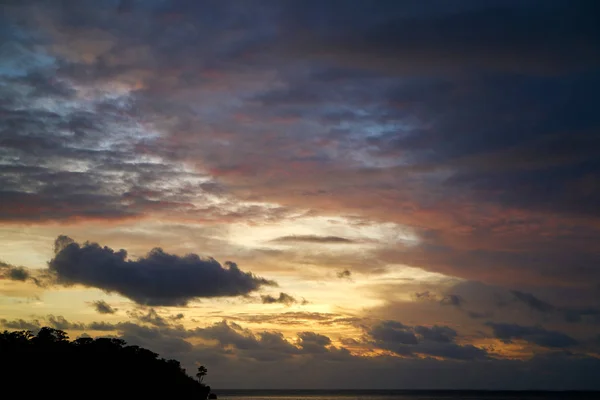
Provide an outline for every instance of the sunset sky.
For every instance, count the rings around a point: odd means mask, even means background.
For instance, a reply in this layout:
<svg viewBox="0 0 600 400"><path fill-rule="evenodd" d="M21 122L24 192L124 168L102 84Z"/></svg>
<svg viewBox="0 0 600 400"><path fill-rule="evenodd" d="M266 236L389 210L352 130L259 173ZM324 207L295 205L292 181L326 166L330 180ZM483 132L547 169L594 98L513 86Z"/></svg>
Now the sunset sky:
<svg viewBox="0 0 600 400"><path fill-rule="evenodd" d="M600 2L535 0L261 0L62 0L0 0L0 330L33 330L48 326L66 331L72 339L86 335L119 337L181 362L191 374L201 364L208 367L207 382L215 388L395 388L600 389L600 127Z"/></svg>

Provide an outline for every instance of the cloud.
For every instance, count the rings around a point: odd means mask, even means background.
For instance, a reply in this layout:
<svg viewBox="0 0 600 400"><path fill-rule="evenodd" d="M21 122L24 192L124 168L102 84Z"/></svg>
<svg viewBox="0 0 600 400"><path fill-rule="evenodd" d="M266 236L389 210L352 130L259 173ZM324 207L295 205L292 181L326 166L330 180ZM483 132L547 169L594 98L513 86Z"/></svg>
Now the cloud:
<svg viewBox="0 0 600 400"><path fill-rule="evenodd" d="M235 323L229 323L225 320L205 328L197 331L199 336L209 339L217 340L221 346L227 346L231 345L238 349L245 350L260 348L260 345L256 337L248 330L243 329L241 326Z"/></svg>
<svg viewBox="0 0 600 400"><path fill-rule="evenodd" d="M190 342L186 340L185 332L178 329L166 329L155 327L144 326L129 322L126 322L117 324L116 329L118 336L129 344L137 345L155 351L160 351L160 355L167 355L175 359L181 360L183 356L190 353L195 347ZM188 371L193 371L198 367L192 363L187 363Z"/></svg>
<svg viewBox="0 0 600 400"><path fill-rule="evenodd" d="M182 361L182 365L190 370L199 362L212 366L213 370L228 371L227 374L214 374L210 382L214 387L231 387L234 383L240 387L257 389L261 387L280 388L293 387L304 370L313 370L306 387L332 389L341 387L360 388L367 380L373 388L403 387L416 389L426 387L441 389L470 387L471 388L496 390L507 389L590 389L599 387L594 374L600 362L597 358L559 353L536 356L528 360L494 359L481 359L473 356L470 362L446 357L435 359L431 357L420 358L404 358L386 355L375 357L354 356L348 353L338 359L334 358L335 351L324 353L303 353L299 347L292 346L278 332L260 333L253 338L263 344L251 349L240 349L233 345L215 347L204 344L191 345L186 349L180 341L190 342L182 338L180 331L168 331L155 328L140 329L134 325L124 327L119 336L128 338L128 343L140 345L149 344L148 348L166 357L175 357ZM351 374L358 374L363 378L353 386L346 385ZM243 327L231 328L245 336Z"/></svg>
<svg viewBox="0 0 600 400"><path fill-rule="evenodd" d="M0 278L4 278L15 281L25 281L30 278L30 274L28 270L23 267L19 267L8 264L0 261Z"/></svg>
<svg viewBox="0 0 600 400"><path fill-rule="evenodd" d="M307 37L297 49L291 48L306 57L317 56L329 60L345 61L349 65L356 68L370 68L390 74L406 75L417 74L420 67L424 73L457 73L457 68L494 71L541 72L557 69L577 70L581 68L572 61L563 59L578 56L583 58L586 66L596 65L598 53L592 44L599 34L597 29L593 28L593 18L585 14L594 12L591 3L583 2L572 8L567 8L563 3L543 8L531 3L480 3L470 2L453 9L444 5L436 6L436 13L428 13L418 6L405 4L393 4L369 10L368 17L360 14L360 9L345 12L338 21L352 21L353 30L346 30L337 25L321 26L314 18L301 21L314 27L314 34ZM334 14L339 10L330 6L322 6L318 11L325 19L336 21ZM542 48L542 37L552 38L552 43L548 49ZM476 32L476 36L467 36L464 32ZM456 59L445 58L444 54L452 54ZM405 65L400 64L401 59L410 59ZM554 28L560 22L561 29ZM576 50L569 46L581 46Z"/></svg>
<svg viewBox="0 0 600 400"><path fill-rule="evenodd" d="M310 312L302 311L289 311L291 312L275 313L248 314L242 313L227 316L228 319L244 322L260 324L264 323L284 325L303 325L316 323L321 324L331 324L344 318L341 314L333 313Z"/></svg>
<svg viewBox="0 0 600 400"><path fill-rule="evenodd" d="M15 267L10 270L8 275L9 279L13 280L24 281L28 279L29 278L29 274L27 270L26 270L22 267Z"/></svg>
<svg viewBox="0 0 600 400"><path fill-rule="evenodd" d="M440 304L445 305L454 306L459 308L463 305L464 301L461 296L453 294L447 294L440 300Z"/></svg>
<svg viewBox="0 0 600 400"><path fill-rule="evenodd" d="M352 274L350 270L346 269L339 271L336 274L337 277L341 279L351 279Z"/></svg>
<svg viewBox="0 0 600 400"><path fill-rule="evenodd" d="M114 314L118 309L113 308L113 307L103 300L98 300L100 301L95 301L92 303L96 311L101 314Z"/></svg>
<svg viewBox="0 0 600 400"><path fill-rule="evenodd" d="M240 356L262 361L273 361L289 359L293 356L319 356L337 360L341 357L349 357L347 349L334 347L329 337L315 332L306 331L298 332L295 344L286 339L280 332L266 331L255 333L232 322L223 321L203 329L197 329L192 333L201 337L217 340L220 346L224 347L231 346L240 351Z"/></svg>
<svg viewBox="0 0 600 400"><path fill-rule="evenodd" d="M48 315L45 320L46 320L50 327L60 330L83 330L87 327L83 323L79 323L69 322L65 317L61 316Z"/></svg>
<svg viewBox="0 0 600 400"><path fill-rule="evenodd" d="M21 65L22 77L1 76L0 111L2 115L0 142L3 148L2 159L8 161L0 166L0 199L4 206L0 212L0 220L12 223L62 221L76 222L81 220L122 221L163 213L181 218L192 215L199 219L234 220L249 218L268 218L268 214L281 212L284 210L256 205L246 207L230 203L223 207L208 198L225 200L215 181L205 174L184 169L179 162L167 160L164 156L147 156L144 149L154 134L139 125L139 109L131 93L126 90L107 97L101 93L111 92L96 85L98 82L81 82L82 78L93 75L94 71L85 71L79 76L81 66L54 54L56 64L37 67ZM102 83L113 85L117 77L105 76ZM95 39L83 34L82 41ZM148 109L147 116L156 114ZM92 51L93 45L89 45L86 51ZM64 107L66 100L71 106Z"/></svg>
<svg viewBox="0 0 600 400"><path fill-rule="evenodd" d="M376 237L370 221L406 228L414 234L411 243L387 238L361 254L318 254L293 258L294 244L315 250L349 243L342 228L328 231L333 236L281 236L277 273L290 265L299 270L327 268L368 273L402 265L515 290L511 304L491 310L462 293L417 295L422 308L443 305L444 318L486 319L505 314L521 326L534 323L522 319L559 317L569 322L598 322L597 298L587 302L599 282L599 138L595 93L600 89L595 2L448 1L364 3L349 8L333 1L277 5L173 2L167 6L123 1L108 8L83 0L75 7L55 7L39 1L12 2L1 18L8 45L3 48L0 84L0 220L12 224L90 221L154 220L217 224L223 230L232 222L298 221L297 214L339 216ZM70 257L90 252L90 259L53 270L64 284L82 284L122 294L142 304L184 304L196 298L250 293L268 282L215 262L153 253L134 262L118 251L80 244ZM471 379L478 385L501 380L526 387L593 381L574 375L597 370L596 361L565 357L461 366L430 361L354 360L330 373L318 363L310 364L324 382L345 382L356 366L375 385L403 380L406 384L458 385ZM418 315L409 327L386 325L375 331L390 338L381 344L404 353L476 358L478 350L457 346L449 329L433 329L435 315ZM145 328L122 327L135 341L154 341L178 351L196 349L159 324L173 321L160 311L139 313ZM237 322L328 325L366 323L360 317L321 313L246 315L239 312ZM231 347L197 352L227 364ZM540 341L543 333L499 328L505 336L517 335ZM227 285L226 289L198 271L210 264ZM4 286L21 286L22 271L12 275L3 270ZM567 287L581 294L572 299L556 300ZM246 371L267 375L247 358ZM512 312L524 305L536 313ZM415 365L433 373L416 375ZM264 334L275 343L279 336Z"/></svg>
<svg viewBox="0 0 600 400"><path fill-rule="evenodd" d="M5 101L0 108L4 117L2 127L4 132L10 127L12 134L4 134L0 140L10 157L18 157L19 161L0 167L2 188L0 198L5 206L0 213L0 219L9 222L90 219L114 220L139 216L146 207L160 205L155 202L148 202L146 198L130 196L129 206L125 206L122 197L132 185L112 174L110 164L115 165L127 158L132 158L131 148L112 133L117 125L121 126L120 133L133 129L132 119L117 117L108 110L103 110L99 103L91 113L85 105L71 100L73 108L63 113L48 111L44 106L63 101L63 97L51 92L40 93L41 84L39 76L30 73L18 81L7 82L13 90L0 94ZM97 132L105 132L107 141L104 149L97 148L98 142L94 137ZM132 165L122 168L123 174L137 180L131 172L132 167L143 176L145 167L136 168ZM75 165L92 165L97 167L84 174ZM61 138L60 131L64 129L70 130L73 134L69 139ZM43 79L44 83L58 80L52 77L57 71L48 71L48 76ZM23 103L29 104L26 109L20 108ZM120 149L112 144L121 142Z"/></svg>
<svg viewBox="0 0 600 400"><path fill-rule="evenodd" d="M86 329L86 325L82 323L70 322L63 316L55 316L50 314L39 319L35 319L28 321L21 319L14 320L0 319L0 324L9 329L25 330L38 331L42 326L46 326L60 330L82 330Z"/></svg>
<svg viewBox="0 0 600 400"><path fill-rule="evenodd" d="M374 269L385 263L400 263L464 278L509 285L519 282L584 284L597 281L598 256L592 249L598 238L597 222L598 120L592 95L599 87L593 72L599 63L592 3L534 5L512 2L466 2L451 7L440 3L432 8L410 3L363 5L341 10L335 1L300 9L292 3L280 6L275 12L262 5L250 12L225 5L173 4L167 15L179 18L180 34L167 29L165 10L136 6L107 19L90 3L76 8L52 8L40 2L11 7L5 18L24 22L18 38L54 61L45 63L31 50L10 52L6 57L20 72L2 76L2 135L1 198L6 210L0 217L11 222L93 219L112 220L149 217L215 221L280 220L295 215L295 208L310 208L312 213L354 215L373 220L393 222L415 228L420 239L415 247L379 253L361 268ZM221 20L244 19L241 36L232 39ZM285 126L286 135L272 136L273 127ZM264 26L283 26L277 33L264 31ZM346 241L342 233L332 236L334 244ZM322 242L326 236L308 236L304 240ZM204 15L215 15L214 21L203 21ZM198 50L198 39L209 43ZM557 104L557 99L568 99L569 104ZM279 204L276 209L259 203Z"/></svg>
<svg viewBox="0 0 600 400"><path fill-rule="evenodd" d="M355 243L354 241L346 238L335 236L328 236L306 235L293 235L289 236L284 236L271 240L271 242L282 243L305 243L328 244L348 244Z"/></svg>
<svg viewBox="0 0 600 400"><path fill-rule="evenodd" d="M414 294L414 298L419 301L435 301L437 300L437 296L436 294L431 292L432 291L424 291L422 292L415 292Z"/></svg>
<svg viewBox="0 0 600 400"><path fill-rule="evenodd" d="M329 389L347 387L358 389L367 381L374 388L400 387L414 389L428 387L439 389L459 389L464 387L493 390L512 389L549 389L558 390L599 388L594 373L600 364L597 358L564 354L539 355L529 360L476 359L469 362L458 360L426 358L402 358L394 356L365 357L346 355L341 359L332 359L332 353L297 354L284 342L279 334L266 335L263 351L254 351L255 357L247 356L252 353L231 346L227 349L199 344L193 344L180 336L178 332L160 330L155 328L141 329L132 325L119 333L119 337L126 338L129 344L139 345L159 353L164 357L180 359L189 372L200 363L206 364L214 371L227 371L226 375L214 372L209 383L214 387L231 387L237 385L241 388L275 388L284 389L298 383L298 377L308 370L313 371L306 387ZM348 377L354 374L361 375L361 381L348 387ZM273 349L271 355L292 351L293 356L269 357L268 348Z"/></svg>
<svg viewBox="0 0 600 400"><path fill-rule="evenodd" d="M552 348L565 348L577 345L579 342L568 335L561 332L547 330L543 328L535 326L523 326L515 324L486 322L486 325L492 328L495 337L509 343L514 339L520 339L540 346Z"/></svg>
<svg viewBox="0 0 600 400"><path fill-rule="evenodd" d="M276 304L274 303L284 304L287 306L289 306L298 302L297 299L290 295L282 292L280 292L278 297L275 297L271 295L261 295L261 300L263 304Z"/></svg>
<svg viewBox="0 0 600 400"><path fill-rule="evenodd" d="M151 308L145 313L139 310L134 310L127 313L129 317L140 322L145 323L159 327L166 327L170 325L170 322L166 319L158 314L154 308Z"/></svg>
<svg viewBox="0 0 600 400"><path fill-rule="evenodd" d="M173 315L162 316L153 308L145 310L135 309L137 310L128 311L127 314L130 318L139 322L144 323L161 328L172 327L176 326L179 327L180 325L175 324L185 318L184 314L180 313Z"/></svg>
<svg viewBox="0 0 600 400"><path fill-rule="evenodd" d="M585 307L560 307L544 301L529 293L514 290L510 292L516 297L516 299L525 304L533 310L548 315L558 315L566 321L570 323L589 322L600 322L600 308L591 306Z"/></svg>
<svg viewBox="0 0 600 400"><path fill-rule="evenodd" d="M322 354L327 353L335 356L339 349L330 347L332 341L329 337L313 332L298 332L297 346L286 340L280 332L263 331L256 334L235 323L224 321L211 326L194 330L192 334L208 339L216 340L222 348L232 346L241 352L241 356L264 361L272 361L288 359L294 355Z"/></svg>
<svg viewBox="0 0 600 400"><path fill-rule="evenodd" d="M299 331L294 345L279 332L265 331L254 333L239 325L223 321L216 324L188 330L170 327L143 326L128 322L115 324L101 336L115 337L126 340L128 344L142 346L169 358L175 358L181 361L183 367L193 371L199 362L210 366L216 371L228 371L227 374L214 374L210 386L231 387L234 382L245 388L279 388L292 387L298 376L308 369L315 372L310 379L310 387L329 388L349 387L344 385L350 374L358 374L364 379L351 388L359 388L367 379L372 388L396 387L415 388L429 387L438 389L459 388L467 387L492 390L509 389L524 390L528 389L565 390L570 389L589 390L599 388L594 373L600 365L598 358L561 352L537 355L525 360L482 358L476 347L452 345L422 340L423 350L436 357L399 357L395 355L382 355L374 357L357 356L329 344L331 339L316 332ZM401 323L384 324L395 329L409 328ZM361 342L345 340L348 345L365 345ZM204 338L216 343L198 342L194 338Z"/></svg>
<svg viewBox="0 0 600 400"><path fill-rule="evenodd" d="M413 333L411 328L406 326L399 322L393 321L384 321L377 325L376 325L369 330L369 335L376 341L382 343L389 344L412 345L418 344L418 340L415 334Z"/></svg>
<svg viewBox="0 0 600 400"><path fill-rule="evenodd" d="M0 319L0 324L6 328L16 330L28 330L33 332L37 332L41 327L40 322L37 320L30 321L26 321L22 319L14 320Z"/></svg>
<svg viewBox="0 0 600 400"><path fill-rule="evenodd" d="M5 296L27 298L29 301L35 299L39 300L41 292L51 284L53 279L46 269L32 269L20 266L16 266L0 261L0 294Z"/></svg>
<svg viewBox="0 0 600 400"><path fill-rule="evenodd" d="M591 321L596 323L600 323L600 308L592 307L586 308L578 308L564 309L563 312L565 321L573 323Z"/></svg>
<svg viewBox="0 0 600 400"><path fill-rule="evenodd" d="M455 343L457 332L446 326L408 326L396 321L387 320L377 323L366 330L366 335L376 347L387 350L404 357L413 357L418 354L440 357L458 360L479 360L489 358L488 351L470 344L462 345Z"/></svg>
<svg viewBox="0 0 600 400"><path fill-rule="evenodd" d="M327 346L331 345L331 339L324 335L313 332L299 332L297 336L298 336L299 340L299 345L302 349L304 351L308 353L323 353L329 351Z"/></svg>
<svg viewBox="0 0 600 400"><path fill-rule="evenodd" d="M179 313L174 315L173 315L169 317L170 319L175 321L180 320L185 318L185 315L183 313Z"/></svg>
<svg viewBox="0 0 600 400"><path fill-rule="evenodd" d="M468 311L467 314L470 318L475 319L479 319L490 318L491 316L492 315L488 313L484 313L476 311Z"/></svg>
<svg viewBox="0 0 600 400"><path fill-rule="evenodd" d="M510 292L516 297L516 299L526 304L532 309L543 313L547 313L555 311L555 307L551 304L543 301L531 294L515 290Z"/></svg>
<svg viewBox="0 0 600 400"><path fill-rule="evenodd" d="M85 243L81 245L64 236L56 238L55 256L49 263L49 269L56 274L57 282L64 285L80 284L105 290L109 292L116 292L142 305L162 305L167 306L186 305L188 301L198 298L206 298L245 295L265 285L275 286L274 282L240 270L235 263L226 262L224 267L212 258L203 259L193 253L182 257L169 254L158 248L154 249L146 256L134 261L126 259L128 253L124 250L115 251L107 247L102 247L95 243Z"/></svg>
<svg viewBox="0 0 600 400"><path fill-rule="evenodd" d="M430 340L436 342L445 343L449 343L454 341L457 335L456 331L446 326L436 326L438 325L432 327L418 326L414 329L416 333L423 337L424 340Z"/></svg>
<svg viewBox="0 0 600 400"><path fill-rule="evenodd" d="M112 331L117 329L121 325L117 324L108 323L100 321L95 321L93 322L92 322L87 325L87 329L95 331Z"/></svg>

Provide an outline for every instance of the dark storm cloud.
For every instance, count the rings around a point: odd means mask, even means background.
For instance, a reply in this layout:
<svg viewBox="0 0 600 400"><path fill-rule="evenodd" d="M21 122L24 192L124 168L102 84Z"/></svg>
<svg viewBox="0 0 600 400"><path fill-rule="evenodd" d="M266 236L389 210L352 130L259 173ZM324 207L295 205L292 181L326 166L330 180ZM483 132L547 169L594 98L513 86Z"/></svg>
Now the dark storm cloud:
<svg viewBox="0 0 600 400"><path fill-rule="evenodd" d="M486 350L474 346L469 344L465 345L460 345L454 342L457 336L457 332L446 326L435 326L431 327L421 326L408 326L396 321L382 321L372 326L366 330L367 336L376 347L387 350L402 356L413 356L420 354L459 360L472 360L485 359L489 357Z"/></svg>
<svg viewBox="0 0 600 400"><path fill-rule="evenodd" d="M354 241L346 238L334 236L328 236L306 235L292 235L290 236L285 236L276 238L272 240L272 242L281 243L313 243L320 244L318 243L329 244L347 244L354 243Z"/></svg>
<svg viewBox="0 0 600 400"><path fill-rule="evenodd" d="M112 306L103 300L98 300L100 301L95 301L92 303L96 311L101 314L114 314L118 309L113 308Z"/></svg>
<svg viewBox="0 0 600 400"><path fill-rule="evenodd" d="M568 335L561 332L548 330L535 326L523 326L515 324L499 323L487 322L486 325L492 328L495 337L509 343L514 339L520 339L540 346L552 348L565 348L577 345L578 341Z"/></svg>
<svg viewBox="0 0 600 400"><path fill-rule="evenodd" d="M271 295L261 295L261 300L263 304L277 304L275 303L284 304L288 306L289 306L298 302L297 299L290 295L286 293L282 292L280 292L278 297L275 297Z"/></svg>
<svg viewBox="0 0 600 400"><path fill-rule="evenodd" d="M95 287L111 292L116 292L141 304L148 305L163 305L167 306L182 305L195 298L202 298L245 295L265 285L274 285L274 282L240 270L235 263L226 262L224 267L212 258L203 259L193 253L182 257L166 253L160 249L154 249L146 256L135 261L127 260L126 250L115 251L107 247L102 247L95 243L85 243L81 245L62 235L56 241L54 258L49 262L49 269L56 274L57 282L66 285L80 284L91 287Z"/></svg>

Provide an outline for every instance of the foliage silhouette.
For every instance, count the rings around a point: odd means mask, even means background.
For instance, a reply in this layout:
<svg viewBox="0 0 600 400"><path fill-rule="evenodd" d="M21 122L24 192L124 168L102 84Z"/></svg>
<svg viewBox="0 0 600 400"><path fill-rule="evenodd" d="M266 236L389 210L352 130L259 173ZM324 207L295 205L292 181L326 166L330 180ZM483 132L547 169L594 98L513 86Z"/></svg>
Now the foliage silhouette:
<svg viewBox="0 0 600 400"><path fill-rule="evenodd" d="M198 382L202 384L204 378L207 374L207 369L205 366L201 365L202 366L198 367L198 371L196 374L197 379L198 377Z"/></svg>
<svg viewBox="0 0 600 400"><path fill-rule="evenodd" d="M15 395L19 393L28 398L38 395L56 394L63 398L79 398L86 395L99 396L129 395L139 397L147 396L152 398L184 396L191 399L206 399L210 391L210 387L188 376L178 361L159 358L158 354L138 346L127 346L124 340L113 338L102 338L94 339L85 337L70 341L66 333L55 329L43 327L36 336L29 331L0 332L0 373L4 389ZM203 377L208 371L202 366Z"/></svg>

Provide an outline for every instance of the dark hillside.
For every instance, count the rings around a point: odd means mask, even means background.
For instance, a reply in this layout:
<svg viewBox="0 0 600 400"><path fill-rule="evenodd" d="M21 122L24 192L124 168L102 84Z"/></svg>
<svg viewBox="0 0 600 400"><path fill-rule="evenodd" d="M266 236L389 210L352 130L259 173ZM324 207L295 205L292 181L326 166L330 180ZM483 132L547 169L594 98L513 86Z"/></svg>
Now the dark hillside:
<svg viewBox="0 0 600 400"><path fill-rule="evenodd" d="M4 392L29 398L34 395L55 396L62 398L72 398L108 396L129 396L157 398L163 397L194 399L205 399L210 391L210 387L199 382L187 375L178 361L159 358L157 353L135 346L127 346L123 340L111 338L80 338L70 342L65 332L49 328L42 328L36 336L27 331L6 332L0 333L0 375Z"/></svg>

